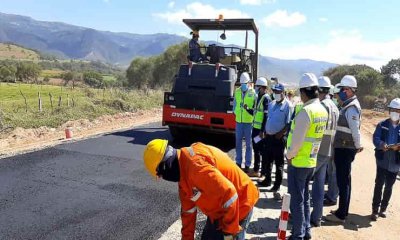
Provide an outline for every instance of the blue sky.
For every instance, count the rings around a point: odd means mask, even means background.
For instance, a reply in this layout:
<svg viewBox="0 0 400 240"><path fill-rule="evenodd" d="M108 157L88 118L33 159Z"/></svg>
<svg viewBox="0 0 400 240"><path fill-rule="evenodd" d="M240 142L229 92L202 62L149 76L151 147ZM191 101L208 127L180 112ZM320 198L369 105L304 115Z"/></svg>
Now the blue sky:
<svg viewBox="0 0 400 240"><path fill-rule="evenodd" d="M400 1L392 0L379 1L375 0L338 0L332 1L322 0L254 0L183 1L159 0L155 1L101 0L0 0L0 12L18 14L30 16L38 20L56 21L108 31L139 33L155 33L162 32L183 35L189 37L189 29L181 22L181 18L215 18L222 13L226 18L233 17L250 17L255 19L260 30L260 54L275 57L289 59L307 58L334 62L344 64L364 63L377 68L386 63L391 59L400 57L400 20L399 16ZM235 33L228 35L227 43L242 44L244 34ZM201 40L215 40L220 33L201 33Z"/></svg>

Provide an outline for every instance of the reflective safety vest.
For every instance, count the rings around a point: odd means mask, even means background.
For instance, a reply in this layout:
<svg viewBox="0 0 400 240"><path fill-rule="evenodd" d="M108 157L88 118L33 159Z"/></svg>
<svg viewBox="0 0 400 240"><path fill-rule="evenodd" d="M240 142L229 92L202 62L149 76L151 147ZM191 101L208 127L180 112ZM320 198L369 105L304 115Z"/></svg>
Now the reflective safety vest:
<svg viewBox="0 0 400 240"><path fill-rule="evenodd" d="M324 132L327 124L328 114L326 110L318 100L316 102L306 105L302 108L307 114L310 120L310 125L302 145L297 154L292 160L291 163L294 167L303 168L311 168L316 167L317 160L317 156ZM289 134L287 143L288 149L291 147L293 130L295 129L296 125L295 118L292 122L291 129Z"/></svg>
<svg viewBox="0 0 400 240"><path fill-rule="evenodd" d="M178 150L178 155L180 171L179 192L181 203L182 235L182 240L194 240L196 224L197 209L201 210L212 222L217 221L220 228L223 232L235 235L240 231L240 221L246 217L259 199L259 191L252 181L236 164L226 153L217 148L200 143L195 143L188 147Z"/></svg>
<svg viewBox="0 0 400 240"><path fill-rule="evenodd" d="M235 96L234 94L235 100L235 110L234 108L235 119L237 123L252 123L254 118L253 116L244 109L244 105L246 104L248 108L249 109L253 109L255 104L256 96L254 89L250 88L248 89L243 98L243 93L239 87L235 91Z"/></svg>
<svg viewBox="0 0 400 240"><path fill-rule="evenodd" d="M262 124L264 119L264 104L263 104L265 99L267 95L265 93L260 99L255 109L254 114L253 128L257 129L261 129L262 128Z"/></svg>

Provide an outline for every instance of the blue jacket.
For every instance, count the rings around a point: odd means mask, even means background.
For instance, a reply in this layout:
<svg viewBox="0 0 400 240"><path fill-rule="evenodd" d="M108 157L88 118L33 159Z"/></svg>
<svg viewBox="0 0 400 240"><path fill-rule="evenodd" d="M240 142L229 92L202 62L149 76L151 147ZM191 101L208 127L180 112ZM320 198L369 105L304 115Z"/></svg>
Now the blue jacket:
<svg viewBox="0 0 400 240"><path fill-rule="evenodd" d="M400 152L396 152L391 150L384 152L382 148L383 143L390 144L400 143L400 124L395 127L392 125L390 119L388 119L383 121L378 124L373 135L373 142L375 146L375 154L377 166L384 169L395 173L399 172L400 168Z"/></svg>

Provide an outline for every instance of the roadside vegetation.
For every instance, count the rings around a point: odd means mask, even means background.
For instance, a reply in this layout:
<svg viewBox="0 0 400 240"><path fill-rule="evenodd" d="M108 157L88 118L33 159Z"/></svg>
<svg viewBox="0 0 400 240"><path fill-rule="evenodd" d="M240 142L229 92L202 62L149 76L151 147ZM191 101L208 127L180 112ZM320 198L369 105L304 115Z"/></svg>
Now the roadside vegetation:
<svg viewBox="0 0 400 240"><path fill-rule="evenodd" d="M161 106L163 98L163 92L160 90L126 90L114 88L104 89L83 88L79 87L73 88L69 87L31 84L0 83L0 117L2 128L9 127L37 128L42 126L55 127L59 126L69 120L86 119L92 120L100 116L108 114L115 114L121 112L134 112L139 110L150 109ZM40 109L39 98L39 93L42 106Z"/></svg>
<svg viewBox="0 0 400 240"><path fill-rule="evenodd" d="M366 65L342 65L329 69L323 73L330 78L333 84L339 83L342 77L347 74L354 75L358 82L358 90L357 95L363 108L367 108L371 109L375 107L378 102L384 102L400 96L400 58L398 59L394 59L382 67L380 71L378 71Z"/></svg>

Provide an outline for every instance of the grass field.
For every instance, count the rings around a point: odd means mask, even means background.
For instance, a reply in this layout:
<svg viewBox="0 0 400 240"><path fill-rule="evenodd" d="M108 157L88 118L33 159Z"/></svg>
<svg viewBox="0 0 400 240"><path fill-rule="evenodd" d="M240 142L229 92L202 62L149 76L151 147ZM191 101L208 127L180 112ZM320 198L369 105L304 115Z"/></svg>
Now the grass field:
<svg viewBox="0 0 400 240"><path fill-rule="evenodd" d="M77 88L73 89L59 86L41 85L0 83L0 116L4 125L15 127L34 128L42 126L55 127L59 126L69 120L83 119L87 119L91 120L102 115L109 114L114 114L120 112L127 112L145 109L150 109L156 107L161 106L163 99L163 95L162 91L125 91L117 89L105 89ZM38 95L39 91L42 99L42 112L39 112ZM49 94L53 95L53 108L52 108ZM26 108L25 101L21 93L26 97L28 107ZM58 105L60 95L62 99L60 108Z"/></svg>
<svg viewBox="0 0 400 240"><path fill-rule="evenodd" d="M27 49L14 45L10 44L0 43L0 60L10 59L13 60L25 60L38 61L40 57L37 53L31 50Z"/></svg>

